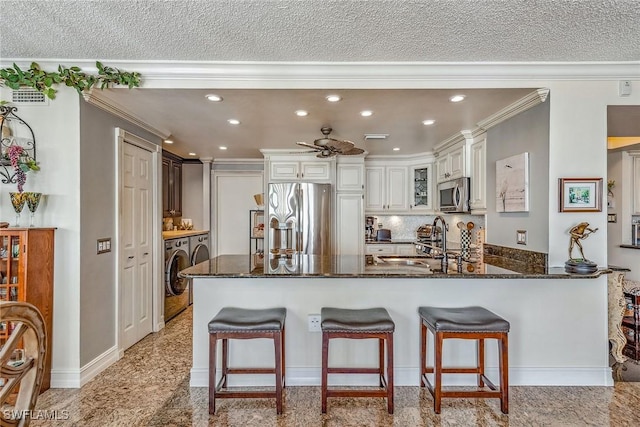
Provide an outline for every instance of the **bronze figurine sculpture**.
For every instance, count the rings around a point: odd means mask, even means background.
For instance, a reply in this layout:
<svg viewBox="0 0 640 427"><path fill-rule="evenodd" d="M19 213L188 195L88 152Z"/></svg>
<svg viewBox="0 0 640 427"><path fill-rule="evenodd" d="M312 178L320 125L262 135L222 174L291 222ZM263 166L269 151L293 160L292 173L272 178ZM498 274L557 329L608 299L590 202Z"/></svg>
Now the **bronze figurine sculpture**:
<svg viewBox="0 0 640 427"><path fill-rule="evenodd" d="M569 254L569 260L565 264L565 271L573 273L584 274L589 274L594 272L598 269L596 263L587 260L584 254L581 241L587 238L591 234L598 230L598 228L593 229L589 227L589 223L585 222L581 222L569 230L570 237ZM577 245L582 258L572 258L573 249Z"/></svg>

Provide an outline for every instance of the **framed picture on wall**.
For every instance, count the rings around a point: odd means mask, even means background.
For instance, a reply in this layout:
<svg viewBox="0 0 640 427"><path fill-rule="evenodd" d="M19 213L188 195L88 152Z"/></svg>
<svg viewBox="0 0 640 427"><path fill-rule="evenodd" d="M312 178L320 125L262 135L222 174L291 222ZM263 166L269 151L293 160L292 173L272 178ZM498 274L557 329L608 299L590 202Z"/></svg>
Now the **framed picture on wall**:
<svg viewBox="0 0 640 427"><path fill-rule="evenodd" d="M602 212L602 190L603 178L559 178L559 212Z"/></svg>

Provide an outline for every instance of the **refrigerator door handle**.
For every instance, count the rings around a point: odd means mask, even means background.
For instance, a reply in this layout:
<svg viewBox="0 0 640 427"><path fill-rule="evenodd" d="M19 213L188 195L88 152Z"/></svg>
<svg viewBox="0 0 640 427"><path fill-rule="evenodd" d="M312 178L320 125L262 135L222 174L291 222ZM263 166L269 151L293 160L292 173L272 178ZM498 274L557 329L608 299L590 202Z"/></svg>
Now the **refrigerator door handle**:
<svg viewBox="0 0 640 427"><path fill-rule="evenodd" d="M303 189L298 185L298 197L297 212L296 217L297 215L296 234L296 245L295 252L299 253L302 252L303 234L304 227L303 220L304 220L303 215L303 202L304 204Z"/></svg>

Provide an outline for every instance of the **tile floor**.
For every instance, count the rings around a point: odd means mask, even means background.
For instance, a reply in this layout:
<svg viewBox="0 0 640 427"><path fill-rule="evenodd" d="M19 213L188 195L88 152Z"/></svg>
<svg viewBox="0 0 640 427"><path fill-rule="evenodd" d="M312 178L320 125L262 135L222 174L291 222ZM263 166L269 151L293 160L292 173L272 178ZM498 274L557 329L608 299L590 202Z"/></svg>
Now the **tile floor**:
<svg viewBox="0 0 640 427"><path fill-rule="evenodd" d="M80 389L51 389L40 396L36 409L68 414L68 419L55 421L33 420L32 426L230 426L250 427L255 426L456 426L640 426L640 382L616 382L615 387L510 387L510 415L501 414L498 399L483 400L473 399L443 400L441 416L432 412L432 400L428 392L417 387L396 387L395 398L395 415L388 415L384 399L330 399L328 415L320 414L320 387L289 387L285 389L284 415L276 416L274 400L268 399L225 399L218 402L216 416L208 416L207 388L192 388L188 387L191 352L191 309L169 322L162 332L148 336L125 353L125 357L99 375ZM637 371L637 365L629 368Z"/></svg>

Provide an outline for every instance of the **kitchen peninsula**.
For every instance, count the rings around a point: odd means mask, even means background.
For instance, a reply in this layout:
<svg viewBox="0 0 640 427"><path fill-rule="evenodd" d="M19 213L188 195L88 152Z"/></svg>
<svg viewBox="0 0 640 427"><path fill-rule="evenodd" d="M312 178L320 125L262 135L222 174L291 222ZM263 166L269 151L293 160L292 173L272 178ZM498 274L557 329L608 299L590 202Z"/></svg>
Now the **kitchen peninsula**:
<svg viewBox="0 0 640 427"><path fill-rule="evenodd" d="M193 320L193 362L190 385L196 387L208 386L208 340L207 323L224 306L255 308L282 306L287 307L286 378L288 386L320 384L321 334L308 331L307 317L328 306L347 308L386 307L395 322L395 376L397 385L416 386L419 382L419 332L418 307L428 305L448 307L482 305L511 322L509 353L511 385L613 385L608 361L606 285L606 270L589 275L568 274L561 268L540 271L521 269L492 259L492 264L464 264L460 270L452 261L446 273L438 270L436 260L407 259L366 256L338 256L328 257L306 256L275 257L265 260L265 268L251 269L249 257L238 255L223 255L184 270L180 274L193 280L194 303ZM232 361L239 366L270 366L272 350L268 342L246 344L234 341L230 349ZM355 346L340 341L331 350L336 364L351 365L357 362L375 366L377 342ZM445 364L469 365L475 362L475 345L459 340L447 344ZM486 349L489 377L496 375L497 345L489 341ZM257 375L243 377L243 382L230 385L268 385L273 379ZM344 384L375 384L374 376L355 377L337 379ZM445 384L474 384L475 377L450 378L444 375Z"/></svg>

